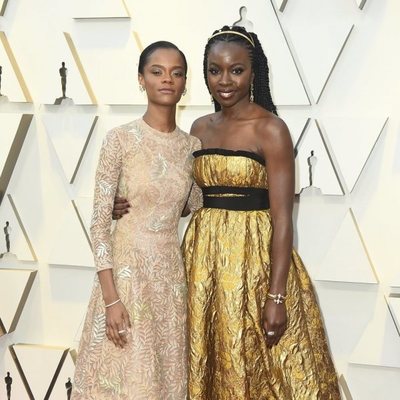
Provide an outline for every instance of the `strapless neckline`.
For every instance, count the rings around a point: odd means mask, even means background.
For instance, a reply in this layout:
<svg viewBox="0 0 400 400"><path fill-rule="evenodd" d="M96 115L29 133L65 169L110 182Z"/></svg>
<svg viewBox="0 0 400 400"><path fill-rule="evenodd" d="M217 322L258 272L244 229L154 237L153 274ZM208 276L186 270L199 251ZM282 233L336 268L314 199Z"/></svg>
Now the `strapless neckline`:
<svg viewBox="0 0 400 400"><path fill-rule="evenodd" d="M220 148L209 148L205 149L201 149L192 153L195 158L205 155L214 155L233 156L237 156L249 158L254 160L258 162L263 165L265 165L265 159L257 153L251 151L245 150L235 150Z"/></svg>

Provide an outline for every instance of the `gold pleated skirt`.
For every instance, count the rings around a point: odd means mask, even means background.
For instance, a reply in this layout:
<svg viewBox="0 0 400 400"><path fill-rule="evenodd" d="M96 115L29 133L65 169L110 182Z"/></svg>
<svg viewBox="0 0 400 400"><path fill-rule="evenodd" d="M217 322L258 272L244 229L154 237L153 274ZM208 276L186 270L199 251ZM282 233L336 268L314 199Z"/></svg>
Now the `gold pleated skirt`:
<svg viewBox="0 0 400 400"><path fill-rule="evenodd" d="M200 208L193 216L187 230L183 244L183 250L188 282L189 377L189 400L335 400L340 399L336 373L330 356L322 319L310 279L299 256L293 251L287 287L288 297L286 303L288 318L288 327L279 344L271 348L267 347L262 326L262 312L269 286L270 266L270 249L272 228L269 210L253 211L235 211L211 208ZM195 161L195 178L199 185L207 183L207 171L213 171L212 179L217 179L219 173L222 177L234 167L236 171L254 169L261 168L259 162L241 157L224 157L220 155L205 155Z"/></svg>

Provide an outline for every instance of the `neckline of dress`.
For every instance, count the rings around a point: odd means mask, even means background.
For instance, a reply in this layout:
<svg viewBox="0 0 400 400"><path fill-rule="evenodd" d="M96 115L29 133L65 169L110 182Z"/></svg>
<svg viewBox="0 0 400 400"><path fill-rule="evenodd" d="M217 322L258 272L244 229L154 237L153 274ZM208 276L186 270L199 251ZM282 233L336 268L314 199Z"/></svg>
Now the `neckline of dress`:
<svg viewBox="0 0 400 400"><path fill-rule="evenodd" d="M263 165L265 165L265 160L263 157L256 153L248 150L234 150L222 148L208 148L204 149L201 149L193 152L193 156L196 157L208 154L213 154L227 156L237 156L249 158L254 160L258 162Z"/></svg>
<svg viewBox="0 0 400 400"><path fill-rule="evenodd" d="M180 128L176 125L175 129L173 131L169 132L163 132L156 129L152 127L141 117L140 120L141 124L149 131L154 134L158 136L166 139L170 138L179 134Z"/></svg>

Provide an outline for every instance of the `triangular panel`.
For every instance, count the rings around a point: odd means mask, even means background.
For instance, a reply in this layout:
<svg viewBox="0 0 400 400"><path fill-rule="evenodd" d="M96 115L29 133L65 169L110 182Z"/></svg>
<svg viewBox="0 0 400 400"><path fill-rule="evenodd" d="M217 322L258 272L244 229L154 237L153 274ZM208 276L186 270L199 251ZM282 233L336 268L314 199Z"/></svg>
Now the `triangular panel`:
<svg viewBox="0 0 400 400"><path fill-rule="evenodd" d="M3 267L4 263L0 259L0 292L3 299L7 299L7 302L0 302L0 335L7 333L13 332L16 328L34 281L37 271L18 269L8 269Z"/></svg>
<svg viewBox="0 0 400 400"><path fill-rule="evenodd" d="M94 265L90 244L72 203L69 203L69 205L63 209L55 231L53 236L54 238L51 248L48 263L56 265L87 266L93 267Z"/></svg>
<svg viewBox="0 0 400 400"><path fill-rule="evenodd" d="M390 311L398 331L398 332L400 336L400 295L396 295L396 296L393 295L388 297L388 303Z"/></svg>
<svg viewBox="0 0 400 400"><path fill-rule="evenodd" d="M377 279L357 228L355 224L356 222L350 210L346 215L322 263L316 278L317 280L326 281L355 282L353 283L377 283Z"/></svg>
<svg viewBox="0 0 400 400"><path fill-rule="evenodd" d="M329 138L329 141L335 154L339 167L344 178L348 189L352 191L385 125L387 121L387 117L375 118L364 117L356 118L349 117L347 118L325 118L321 121L325 128Z"/></svg>
<svg viewBox="0 0 400 400"><path fill-rule="evenodd" d="M73 385L73 380L74 376L75 366L71 352L69 352L63 364L59 374L58 378L55 382L54 387L52 391L52 398L57 399L62 399L67 398L67 390L66 385L69 379Z"/></svg>
<svg viewBox="0 0 400 400"><path fill-rule="evenodd" d="M132 34L130 22L113 20L105 22L100 20L98 21L91 21L89 26L81 21L76 27L77 33L74 37L74 42L76 46L76 51L79 55L93 85L93 89L99 102L103 104L146 104L147 100L146 93L140 93L137 77L137 67L140 54L140 50L137 42Z"/></svg>
<svg viewBox="0 0 400 400"><path fill-rule="evenodd" d="M0 226L0 232L2 233L5 226L5 222L8 221L9 225L10 252L15 254L20 261L38 261L32 245L11 195L8 195L0 209L0 220L4 225ZM0 240L0 255L7 251L5 240Z"/></svg>
<svg viewBox="0 0 400 400"><path fill-rule="evenodd" d="M279 115L284 121L288 127L292 138L293 146L296 146L301 136L306 132L308 125L311 121L311 119L305 116L300 113L293 112L288 110L279 110Z"/></svg>
<svg viewBox="0 0 400 400"><path fill-rule="evenodd" d="M32 400L33 396L26 387L25 383L20 374L18 367L18 363L16 363L13 357L13 352L12 348L4 347L4 357L2 357L3 362L0 365L0 376L2 379L1 391L0 392L3 396L6 392L3 388L5 388L5 383L3 379L6 375L8 371L12 379L11 390L11 399L26 400ZM7 397L0 397L3 400Z"/></svg>
<svg viewBox="0 0 400 400"><path fill-rule="evenodd" d="M306 2L292 1L286 11L281 15L283 24L288 33L288 37L296 55L296 59L299 63L314 101L318 102L327 83L353 29L352 16L353 7L348 0L341 0L333 2L329 0L310 0Z"/></svg>
<svg viewBox="0 0 400 400"><path fill-rule="evenodd" d="M322 190L322 194L342 195L343 193L335 171L332 164L331 160L320 132L315 122L316 121L310 123L308 128L301 139L296 149L297 150L296 165L296 193L300 193L301 189L310 185L310 168L308 162L312 150L316 159L312 172L313 178L312 185Z"/></svg>
<svg viewBox="0 0 400 400"><path fill-rule="evenodd" d="M400 368L400 336L387 304L383 295L379 297L372 319L366 329L350 358L350 362L356 364L361 364L385 367L389 367Z"/></svg>
<svg viewBox="0 0 400 400"><path fill-rule="evenodd" d="M16 164L24 143L26 137L32 122L33 116L32 114L24 114L19 116L20 120L17 128L14 132L14 136L12 140L11 146L9 146L10 139L9 134L11 133L7 133L4 142L6 149L2 153L2 162L3 166L0 173L0 206L4 198ZM15 126L15 121L12 122L8 119L8 123L12 125L7 127L10 129Z"/></svg>
<svg viewBox="0 0 400 400"><path fill-rule="evenodd" d="M1 128L0 141L0 171L2 171L6 162L8 155L10 150L18 128L21 118L21 114L0 113L0 124Z"/></svg>
<svg viewBox="0 0 400 400"><path fill-rule="evenodd" d="M21 72L13 51L6 35L4 32L0 32L0 60L2 69L1 74L1 94L7 97L10 102L32 102L32 98L25 81Z"/></svg>
<svg viewBox="0 0 400 400"><path fill-rule="evenodd" d="M98 117L93 115L85 114L53 113L49 113L42 116L45 127L49 137L53 145L61 164L68 182L73 183L82 158L85 152L91 136L95 127Z"/></svg>
<svg viewBox="0 0 400 400"><path fill-rule="evenodd" d="M11 347L21 367L20 375L21 373L25 378L35 399L50 399L54 384L57 379L60 370L68 354L68 349L57 347L29 344L16 344Z"/></svg>

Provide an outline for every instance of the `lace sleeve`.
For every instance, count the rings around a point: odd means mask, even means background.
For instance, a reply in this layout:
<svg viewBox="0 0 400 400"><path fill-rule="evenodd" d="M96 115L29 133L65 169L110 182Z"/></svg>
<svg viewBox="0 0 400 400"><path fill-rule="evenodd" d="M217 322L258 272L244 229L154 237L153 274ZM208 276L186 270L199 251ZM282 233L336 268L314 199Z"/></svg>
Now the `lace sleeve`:
<svg viewBox="0 0 400 400"><path fill-rule="evenodd" d="M113 262L111 238L112 210L122 164L122 150L117 132L112 129L107 135L103 142L101 150L95 178L95 186L93 212L90 230L95 264L98 271L113 268Z"/></svg>
<svg viewBox="0 0 400 400"><path fill-rule="evenodd" d="M193 183L190 192L187 204L192 214L194 212L203 206L203 197L202 192L200 188L193 179ZM201 144L200 140L196 137L192 136L191 137L193 141L192 152L201 149Z"/></svg>

